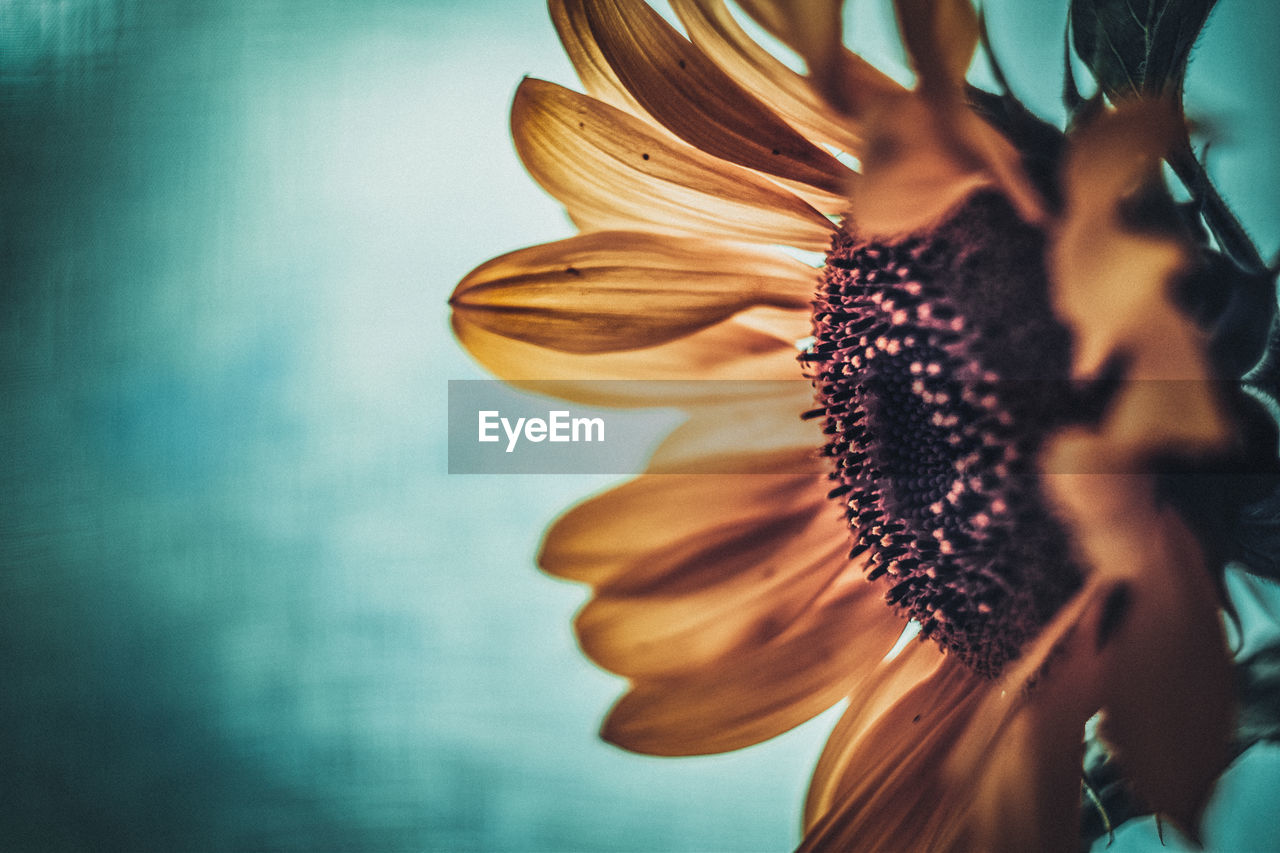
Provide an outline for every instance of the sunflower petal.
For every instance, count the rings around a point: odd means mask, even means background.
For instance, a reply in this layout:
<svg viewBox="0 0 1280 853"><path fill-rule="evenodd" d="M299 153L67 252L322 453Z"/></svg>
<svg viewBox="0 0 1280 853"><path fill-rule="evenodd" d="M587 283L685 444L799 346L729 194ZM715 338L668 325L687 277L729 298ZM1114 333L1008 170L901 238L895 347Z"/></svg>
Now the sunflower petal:
<svg viewBox="0 0 1280 853"><path fill-rule="evenodd" d="M963 832L960 787L949 785L938 768L971 722L991 684L951 658L941 660L935 670L902 695L868 725L855 716L846 723L841 740L855 724L862 733L849 745L839 744L841 765L846 769L835 786L829 810L810 825L799 851L851 850L954 850Z"/></svg>
<svg viewBox="0 0 1280 853"><path fill-rule="evenodd" d="M862 178L851 190L850 215L859 234L869 237L892 238L927 230L946 219L948 214L979 189L991 185L993 180L969 160L956 152L930 103L912 93L884 104L879 120L871 122L874 132L862 162Z"/></svg>
<svg viewBox="0 0 1280 853"><path fill-rule="evenodd" d="M1092 661L1093 644L1108 589L1120 584L1095 582L1065 606L1000 682L987 681L948 657L927 675L928 657L907 663L900 672L882 668L882 678L915 687L874 717L854 706L837 727L815 778L819 801L811 796L809 830L801 850L886 849L1012 853L1025 850L1068 851L1076 847L1083 725L1102 701L1104 680ZM891 692L878 699L882 709Z"/></svg>
<svg viewBox="0 0 1280 853"><path fill-rule="evenodd" d="M602 55L635 100L673 133L711 155L771 175L841 196L855 175L841 163L797 132L737 83L646 4L637 0L565 0L564 9L574 28L591 32Z"/></svg>
<svg viewBox="0 0 1280 853"><path fill-rule="evenodd" d="M596 232L503 255L477 268L459 283L450 303L479 326L497 334L567 352L586 353L636 349L670 341L712 325L756 304L798 309L808 305L813 287L814 269L777 252L719 241L654 235L641 232Z"/></svg>
<svg viewBox="0 0 1280 853"><path fill-rule="evenodd" d="M811 302L802 309L793 309L768 306L755 306L735 315L735 321L744 326L772 336L789 345L796 346L803 340L809 337L812 331L812 309ZM818 274L816 270L810 269L809 276L811 280Z"/></svg>
<svg viewBox="0 0 1280 853"><path fill-rule="evenodd" d="M519 86L512 109L512 130L519 155L532 176L567 207L573 219L585 230L628 229L637 225L662 233L690 234L824 251L835 226L818 211L766 179L660 136L647 123L602 102L549 83L530 78Z"/></svg>
<svg viewBox="0 0 1280 853"><path fill-rule="evenodd" d="M1121 202L1146 182L1158 179L1159 155L1182 123L1168 103L1131 102L1098 118L1075 137L1066 168L1066 212L1061 226L1054 235L1050 254L1055 312L1074 330L1074 370L1078 376L1092 376L1117 357L1126 360L1128 380L1108 417L1109 452L1120 464L1156 449L1202 451L1225 440L1225 419L1212 391L1204 335L1174 303L1172 286L1188 263L1189 249L1170 237L1132 232L1122 221Z"/></svg>
<svg viewBox="0 0 1280 853"><path fill-rule="evenodd" d="M824 442L821 423L818 419L803 419L799 414L813 405L813 390L808 380L760 383L758 396L712 403L693 403L684 407L690 417L665 439L653 453L647 471L655 473L687 472L692 473L829 473L829 463L820 457L817 450Z"/></svg>
<svg viewBox="0 0 1280 853"><path fill-rule="evenodd" d="M857 156L861 150L861 129L847 118L832 110L814 90L808 79L792 70L752 39L739 25L723 0L672 0L672 6L692 40L714 63L728 72L792 125L810 138ZM846 51L851 90L858 92L859 99L869 101L881 95L902 92L901 86L866 62Z"/></svg>
<svg viewBox="0 0 1280 853"><path fill-rule="evenodd" d="M788 511L757 527L735 531L734 535L701 541L696 549L667 549L654 554L637 576L623 575L616 584L599 588L574 621L581 649L601 667L634 679L665 678L704 669L729 656L746 654L783 632L798 619L807 619L810 602L839 573L848 569L848 541L832 523L809 512Z"/></svg>
<svg viewBox="0 0 1280 853"><path fill-rule="evenodd" d="M1013 853L1024 850L1069 851L1077 848L1084 725L1104 700L1104 688L1109 675L1095 658L1095 641L1117 590L1127 589L1127 585L1095 576L1050 622L1018 661L987 694L967 729L948 757L942 777L949 786L966 791L950 848Z"/></svg>
<svg viewBox="0 0 1280 853"><path fill-rule="evenodd" d="M1172 509L1158 504L1153 477L1136 474L1066 474L1046 476L1047 485L1074 531L1082 553L1099 578L1126 585L1123 606L1097 634L1096 648L1087 652L1093 668L1101 673L1104 716L1102 734L1141 797L1193 837L1214 780L1229 760L1234 709L1232 672L1214 584L1195 536ZM1074 431L1060 435L1049 450L1050 464L1069 465L1052 457L1105 459L1116 450L1104 427L1101 432Z"/></svg>
<svg viewBox="0 0 1280 853"><path fill-rule="evenodd" d="M1131 352L1140 340L1162 354L1161 374L1142 378L1179 378L1171 369L1171 356L1178 356L1179 369L1187 369L1183 348L1171 351L1162 338L1166 327L1148 331L1153 319L1161 326L1174 308L1170 301L1170 284L1188 266L1188 252L1180 243L1167 237L1135 233L1122 222L1121 203L1148 182L1158 180L1159 158L1180 124L1177 114L1165 103L1147 101L1130 103L1097 118L1073 137L1065 172L1066 211L1051 254L1055 278L1055 309L1075 329L1077 344L1075 367L1078 375L1090 376L1118 352Z"/></svg>
<svg viewBox="0 0 1280 853"><path fill-rule="evenodd" d="M629 577L632 584L643 584L653 566L649 556L660 553L669 555L668 564L679 555L696 553L707 540L722 541L741 536L743 531L767 525L781 507L796 507L817 515L822 508L824 472L813 470L791 474L754 475L726 478L696 474L644 475L576 506L559 519L546 533L538 559L540 567L553 575L599 587L620 585Z"/></svg>
<svg viewBox="0 0 1280 853"><path fill-rule="evenodd" d="M978 187L997 186L1025 221L1036 225L1047 218L1043 200L1025 171L1019 150L969 108L962 98L966 72L979 39L978 18L970 0L894 0L899 26L918 79L916 92L879 101L874 117L867 122L871 129L862 163L863 179L854 187L852 214L860 230L870 236L893 237L931 228Z"/></svg>
<svg viewBox="0 0 1280 853"><path fill-rule="evenodd" d="M483 367L510 384L560 398L593 405L616 406L676 405L684 402L756 397L767 391L767 383L737 380L794 380L800 375L793 348L775 337L741 325L731 319L670 342L640 350L588 354L570 353L533 344L486 330L460 312L455 312L451 320L456 338Z"/></svg>
<svg viewBox="0 0 1280 853"><path fill-rule="evenodd" d="M565 0L549 0L550 15L559 35L562 45L587 93L597 99L633 115L640 116L645 115L645 110L626 88L605 57L586 20L581 15L571 15Z"/></svg>
<svg viewBox="0 0 1280 853"><path fill-rule="evenodd" d="M882 662L850 698L849 704L828 739L814 772L805 802L804 825L806 831L831 810L833 803L839 798L848 794L847 787L862 774L850 766L853 758L863 744L862 739L873 724L904 696L913 691L943 665L944 659L935 646L924 642L911 642L897 656Z"/></svg>
<svg viewBox="0 0 1280 853"><path fill-rule="evenodd" d="M919 86L922 91L941 90L959 91L964 82L965 75L978 45L980 32L978 15L970 0L893 0L899 27L912 66L919 78Z"/></svg>
<svg viewBox="0 0 1280 853"><path fill-rule="evenodd" d="M843 58L847 53L843 45L842 0L791 0L785 3L778 0L739 0L739 5L768 31L797 52L804 61L817 89L841 110L848 108L847 79L844 75Z"/></svg>
<svg viewBox="0 0 1280 853"><path fill-rule="evenodd" d="M736 654L729 654L698 670L668 678L637 680L610 713L601 732L603 739L632 751L661 755L704 754L738 749L774 737L826 710L865 678L896 641L903 622L886 607L878 590L858 576L857 570L845 570L842 582L833 586L784 632Z"/></svg>
<svg viewBox="0 0 1280 853"><path fill-rule="evenodd" d="M1045 219L1043 202L1021 165L1022 159L1016 148L963 104L949 96L929 97L913 92L882 102L874 119L867 123L874 130L867 142L861 177L851 191L851 215L861 233L871 236L892 238L931 229L978 188L997 186L1027 223L1037 224Z"/></svg>

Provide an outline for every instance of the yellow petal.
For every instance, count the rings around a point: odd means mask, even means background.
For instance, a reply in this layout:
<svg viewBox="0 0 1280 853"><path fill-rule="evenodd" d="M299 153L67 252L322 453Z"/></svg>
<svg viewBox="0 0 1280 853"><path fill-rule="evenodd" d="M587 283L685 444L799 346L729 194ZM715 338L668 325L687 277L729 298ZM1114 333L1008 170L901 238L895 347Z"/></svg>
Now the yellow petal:
<svg viewBox="0 0 1280 853"><path fill-rule="evenodd" d="M555 349L577 353L610 352L651 346L690 334L758 304L803 310L813 295L815 271L803 263L776 252L718 241L655 235L639 232L597 232L500 256L473 271L457 286L450 303L478 326L501 335Z"/></svg>
<svg viewBox="0 0 1280 853"><path fill-rule="evenodd" d="M848 168L793 129L723 71L646 4L637 0L565 0L563 7L572 28L591 33L602 56L634 99L651 115L679 137L711 155L774 176L841 196L854 175Z"/></svg>
<svg viewBox="0 0 1280 853"><path fill-rule="evenodd" d="M519 155L532 176L567 207L576 222L586 230L631 229L640 224L647 230L825 250L834 227L830 220L799 199L766 179L659 135L647 123L599 101L544 81L526 79L518 89L512 111L512 130Z"/></svg>
<svg viewBox="0 0 1280 853"><path fill-rule="evenodd" d="M567 353L490 332L456 312L451 320L456 338L483 367L510 384L540 393L587 404L611 406L673 405L689 400L723 400L726 396L755 397L768 389L756 380L795 380L800 374L795 348L769 335L728 320L676 340L641 350L591 354Z"/></svg>
<svg viewBox="0 0 1280 853"><path fill-rule="evenodd" d="M819 714L852 690L875 668L901 632L903 622L886 607L878 590L854 572L842 573L843 582L832 586L782 633L739 654L729 654L699 670L669 678L636 680L629 691L612 710L601 733L606 740L633 751L663 755L703 754L738 749L771 738Z"/></svg>
<svg viewBox="0 0 1280 853"><path fill-rule="evenodd" d="M853 849L1003 852L1073 850L1077 845L1082 732L1085 721L1103 701L1105 679L1093 660L1094 643L1111 583L1094 583L1060 611L1022 657L998 682L974 675L952 657L931 662L922 649L898 668L882 667L879 693L856 699L834 732L815 778L803 850Z"/></svg>
<svg viewBox="0 0 1280 853"><path fill-rule="evenodd" d="M802 309L793 309L768 306L755 306L735 315L735 320L743 326L768 334L789 345L795 346L801 341L809 337L812 331L812 307L811 302ZM817 271L811 269L808 274L811 280L817 275ZM810 300L813 295L811 287Z"/></svg>
<svg viewBox="0 0 1280 853"><path fill-rule="evenodd" d="M853 189L852 215L860 232L876 237L893 237L924 230L940 222L959 202L982 186L997 186L1027 223L1038 224L1046 219L1045 204L1022 166L1022 155L1007 139L971 111L964 101L965 74L979 39L978 17L970 0L894 0L899 27L918 81L914 94L879 100L861 161L863 177Z"/></svg>
<svg viewBox="0 0 1280 853"><path fill-rule="evenodd" d="M962 800L953 797L950 807L959 811L947 849L1016 853L1025 850L1069 852L1078 848L1080 789L1084 725L1104 701L1108 671L1096 658L1101 626L1107 618L1108 604L1122 585L1095 577L1051 621L1014 666L986 692L982 705L947 759L941 775L947 784L966 792Z"/></svg>

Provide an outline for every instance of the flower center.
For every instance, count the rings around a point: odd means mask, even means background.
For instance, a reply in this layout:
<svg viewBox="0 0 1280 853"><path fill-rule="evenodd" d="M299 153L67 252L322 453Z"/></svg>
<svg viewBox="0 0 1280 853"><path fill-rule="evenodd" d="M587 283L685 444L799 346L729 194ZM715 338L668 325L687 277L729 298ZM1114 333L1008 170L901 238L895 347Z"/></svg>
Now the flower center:
<svg viewBox="0 0 1280 853"><path fill-rule="evenodd" d="M973 197L947 221L928 233L893 242L866 241L842 230L833 240L814 306L814 346L802 357L809 362L820 407L809 414L824 417L835 490L857 543L852 555L867 554L867 579L887 585L886 600L920 624L922 634L958 656L975 671L994 677L1081 584L1081 572L1072 561L1066 532L1049 512L1036 467L1037 452L1049 433L1068 419L1069 334L1051 314L1044 263L1045 235L1020 220L1002 196L986 193Z"/></svg>

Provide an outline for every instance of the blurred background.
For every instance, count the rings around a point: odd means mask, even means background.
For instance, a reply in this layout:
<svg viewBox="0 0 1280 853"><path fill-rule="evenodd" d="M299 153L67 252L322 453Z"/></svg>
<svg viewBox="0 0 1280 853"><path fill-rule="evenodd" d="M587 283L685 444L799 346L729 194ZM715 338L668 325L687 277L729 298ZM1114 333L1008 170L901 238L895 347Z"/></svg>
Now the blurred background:
<svg viewBox="0 0 1280 853"><path fill-rule="evenodd" d="M522 173L505 128L510 97L523 74L573 81L538 0L183 0L5 0L0 3L0 830L0 850L771 851L795 844L803 791L831 715L770 743L730 756L674 760L629 756L595 740L597 724L622 685L581 658L568 628L583 591L539 575L531 563L542 528L566 505L613 482L604 476L451 476L446 473L446 381L484 376L450 340L445 299L460 276L494 254L572 233L563 212ZM1266 253L1280 244L1276 13L1267 1L1223 0L1191 71L1191 101L1222 129L1211 169ZM994 40L1019 92L1043 114L1057 113L1064 2L988 2ZM1228 849L1279 843L1258 807L1280 792L1280 762L1260 751L1213 805L1210 840ZM903 73L882 3L852 0L858 43L870 57ZM1149 826L1125 829L1113 850L1159 847Z"/></svg>

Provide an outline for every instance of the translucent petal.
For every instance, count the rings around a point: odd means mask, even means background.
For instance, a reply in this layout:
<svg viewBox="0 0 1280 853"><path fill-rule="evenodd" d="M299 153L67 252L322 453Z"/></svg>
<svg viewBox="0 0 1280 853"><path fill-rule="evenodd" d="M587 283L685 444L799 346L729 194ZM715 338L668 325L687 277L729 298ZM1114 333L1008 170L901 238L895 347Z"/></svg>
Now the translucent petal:
<svg viewBox="0 0 1280 853"><path fill-rule="evenodd" d="M899 27L912 66L918 75L920 89L927 90L936 88L958 90L963 86L966 71L971 63L979 41L979 25L977 13L970 0L893 0Z"/></svg>
<svg viewBox="0 0 1280 853"><path fill-rule="evenodd" d="M673 405L689 401L757 397L767 389L755 380L794 380L800 376L795 349L775 337L727 320L692 334L640 350L583 354L548 348L487 331L456 311L451 321L458 341L490 372L512 384L568 400L606 406L638 406Z"/></svg>
<svg viewBox="0 0 1280 853"><path fill-rule="evenodd" d="M678 136L711 155L783 179L815 187L840 196L855 175L831 155L802 136L735 81L646 4L637 0L565 0L566 13L575 28L591 32L603 57L636 101L652 116Z"/></svg>
<svg viewBox="0 0 1280 853"><path fill-rule="evenodd" d="M646 582L649 555L656 553L695 553L704 540L730 539L744 529L765 526L781 507L795 506L816 514L823 508L825 473L815 468L791 474L747 475L730 478L693 474L645 475L590 499L567 512L546 532L538 563L547 573L596 586L617 586L628 582L638 588Z"/></svg>
<svg viewBox="0 0 1280 853"><path fill-rule="evenodd" d="M825 103L806 78L791 69L753 40L739 25L723 0L673 0L672 5L692 40L712 60L808 137L860 157L860 130L857 125ZM858 58L853 56L849 61L861 77L849 85L866 90L865 99L870 99L877 94L902 90L897 83Z"/></svg>
<svg viewBox="0 0 1280 853"><path fill-rule="evenodd" d="M886 654L901 632L902 622L884 604L878 590L853 571L842 572L843 582L832 586L783 632L734 654L727 654L699 670L667 678L639 679L612 710L601 733L606 740L633 751L665 755L700 754L738 749L773 737L819 714L857 686Z"/></svg>
<svg viewBox="0 0 1280 853"><path fill-rule="evenodd" d="M526 79L518 89L512 112L512 130L518 152L531 175L566 206L576 222L585 230L633 229L638 225L655 232L714 237L824 251L834 227L830 220L792 194L753 173L664 138L644 122L602 102L544 81Z"/></svg>
<svg viewBox="0 0 1280 853"><path fill-rule="evenodd" d="M642 232L595 232L501 256L472 271L458 286L450 302L473 323L491 332L546 347L574 353L611 352L651 346L682 337L756 305L803 309L812 297L815 273L811 267L778 252L721 241L655 235Z"/></svg>

